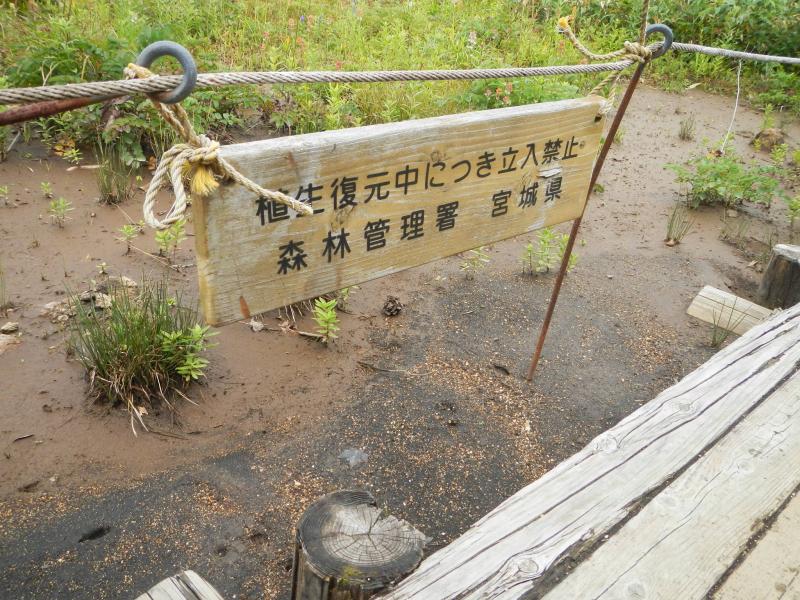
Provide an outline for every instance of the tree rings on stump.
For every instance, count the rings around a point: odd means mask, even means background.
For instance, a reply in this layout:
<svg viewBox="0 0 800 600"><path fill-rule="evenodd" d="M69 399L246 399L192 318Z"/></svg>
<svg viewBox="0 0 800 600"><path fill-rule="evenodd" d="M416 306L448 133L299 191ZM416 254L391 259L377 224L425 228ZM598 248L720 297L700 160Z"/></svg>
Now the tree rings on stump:
<svg viewBox="0 0 800 600"><path fill-rule="evenodd" d="M420 562L427 537L407 522L387 514L378 508L372 494L362 491L337 491L321 498L308 508L298 523L293 578L293 600L359 599L369 597L413 571Z"/></svg>

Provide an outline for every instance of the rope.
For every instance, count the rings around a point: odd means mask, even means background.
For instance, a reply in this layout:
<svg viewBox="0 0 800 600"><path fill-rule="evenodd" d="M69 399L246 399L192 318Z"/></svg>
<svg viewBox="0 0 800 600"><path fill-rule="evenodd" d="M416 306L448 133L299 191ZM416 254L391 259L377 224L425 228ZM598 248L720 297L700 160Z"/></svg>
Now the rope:
<svg viewBox="0 0 800 600"><path fill-rule="evenodd" d="M219 186L216 176L232 180L261 197L286 205L301 214L313 214L310 206L280 192L265 189L243 175L219 155L220 144L204 135L196 134L185 110L180 104L162 104L151 97L151 101L160 114L176 131L185 142L175 145L163 154L147 189L143 205L144 219L148 226L157 229L164 229L183 218L188 205L188 201L183 179L189 176L191 193L206 197ZM159 191L168 185L173 189L175 200L163 219L159 220L155 214L156 197ZM153 73L143 67L131 64L125 70L125 75L130 78L145 79L154 77Z"/></svg>

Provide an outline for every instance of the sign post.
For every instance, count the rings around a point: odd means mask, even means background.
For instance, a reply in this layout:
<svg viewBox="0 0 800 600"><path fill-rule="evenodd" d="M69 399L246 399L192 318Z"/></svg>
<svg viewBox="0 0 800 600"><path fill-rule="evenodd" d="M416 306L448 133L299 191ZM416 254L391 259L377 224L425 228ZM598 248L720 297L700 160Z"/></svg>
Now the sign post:
<svg viewBox="0 0 800 600"><path fill-rule="evenodd" d="M299 217L290 208L255 197L238 185L223 185L211 196L194 201L197 258L202 308L209 324L219 325L336 290L554 224L576 219L582 215L603 127L602 98L593 97L490 110L296 136L225 146L219 151L237 170L263 187L283 192L312 205L315 214Z"/></svg>

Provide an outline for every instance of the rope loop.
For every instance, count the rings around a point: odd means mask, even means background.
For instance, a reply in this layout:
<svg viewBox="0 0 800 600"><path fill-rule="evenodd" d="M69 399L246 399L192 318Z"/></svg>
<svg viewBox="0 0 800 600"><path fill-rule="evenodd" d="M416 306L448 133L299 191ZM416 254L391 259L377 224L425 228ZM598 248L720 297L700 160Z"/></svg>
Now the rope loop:
<svg viewBox="0 0 800 600"><path fill-rule="evenodd" d="M286 205L300 214L312 215L312 210L309 205L280 192L263 188L242 174L219 155L220 143L204 135L196 133L184 108L179 104L165 104L150 96L151 103L184 141L164 152L147 189L143 206L143 216L147 225L155 229L166 229L172 224L184 218L189 202L184 183L188 178L191 195L207 196L219 187L219 179L234 181L262 198ZM155 213L156 197L160 189L172 188L175 198L172 205L163 218L159 220ZM148 78L155 76L148 68L130 63L124 72L127 79Z"/></svg>

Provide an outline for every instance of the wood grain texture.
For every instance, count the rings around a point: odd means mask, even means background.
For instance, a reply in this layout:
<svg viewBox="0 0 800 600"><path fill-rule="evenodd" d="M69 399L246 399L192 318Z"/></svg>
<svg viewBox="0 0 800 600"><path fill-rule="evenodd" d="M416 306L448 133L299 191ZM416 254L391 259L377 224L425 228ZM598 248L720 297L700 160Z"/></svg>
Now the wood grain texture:
<svg viewBox="0 0 800 600"><path fill-rule="evenodd" d="M759 299L765 306L782 308L794 305L800 301L800 247L791 245L779 244L774 247L770 261L763 275L759 290Z"/></svg>
<svg viewBox="0 0 800 600"><path fill-rule="evenodd" d="M701 600L745 549L749 539L760 531L763 523L776 512L800 483L800 375L795 374L675 481L663 490L550 593L544 600L603 599ZM762 574L753 574L761 586L775 589Z"/></svg>
<svg viewBox="0 0 800 600"><path fill-rule="evenodd" d="M599 539L628 515L630 507L695 460L704 449L726 435L735 422L766 398L786 378L794 374L800 364L800 307L794 307L755 327L689 375L594 440L588 446L498 506L453 543L427 558L415 572L386 597L391 599L518 598L533 590L546 572L573 551Z"/></svg>
<svg viewBox="0 0 800 600"><path fill-rule="evenodd" d="M293 575L292 600L365 600L410 572L419 564L427 538L407 522L387 514L378 507L373 496L367 492L344 490L323 496L308 508L298 524Z"/></svg>
<svg viewBox="0 0 800 600"><path fill-rule="evenodd" d="M322 198L312 204L321 213L297 218L290 210L285 217L270 223L269 208L237 184L222 185L214 195L194 202L197 254L202 306L208 323L219 324L329 292L579 216L585 204L589 181L604 121L598 115L603 99L588 98L483 111L224 146L219 152L242 173L266 188L283 190L306 201L309 183L322 188L312 193ZM366 224L386 220L385 245L367 250ZM346 191L341 184L344 177L355 178L354 205L342 206ZM342 232L346 234L347 250L325 253L325 240L330 233L338 246ZM424 211L421 236L416 237L407 217L416 211ZM448 222L442 205L457 203L455 221ZM536 185L536 204L525 204L523 191ZM282 269L281 259L304 254L303 261ZM557 155L546 159L545 144L559 140ZM380 200L371 184L389 180L380 190L389 196ZM301 250L285 252L289 242L302 242ZM494 195L509 192L504 204L495 204ZM560 177L561 189L557 197L551 193ZM490 153L488 166L481 167L483 154ZM416 185L403 186L406 177L417 180ZM535 161L527 156L533 143ZM333 194L337 195L338 209L334 210ZM387 176L369 177L386 171Z"/></svg>
<svg viewBox="0 0 800 600"><path fill-rule="evenodd" d="M695 297L687 310L687 314L708 323L715 324L740 336L756 325L764 321L772 315L773 311L730 293L707 285Z"/></svg>
<svg viewBox="0 0 800 600"><path fill-rule="evenodd" d="M222 596L207 582L194 571L186 570L163 580L154 586L146 593L139 596L136 600L224 600Z"/></svg>
<svg viewBox="0 0 800 600"><path fill-rule="evenodd" d="M800 600L800 497L796 496L787 504L764 537L730 576L714 595L715 600Z"/></svg>

